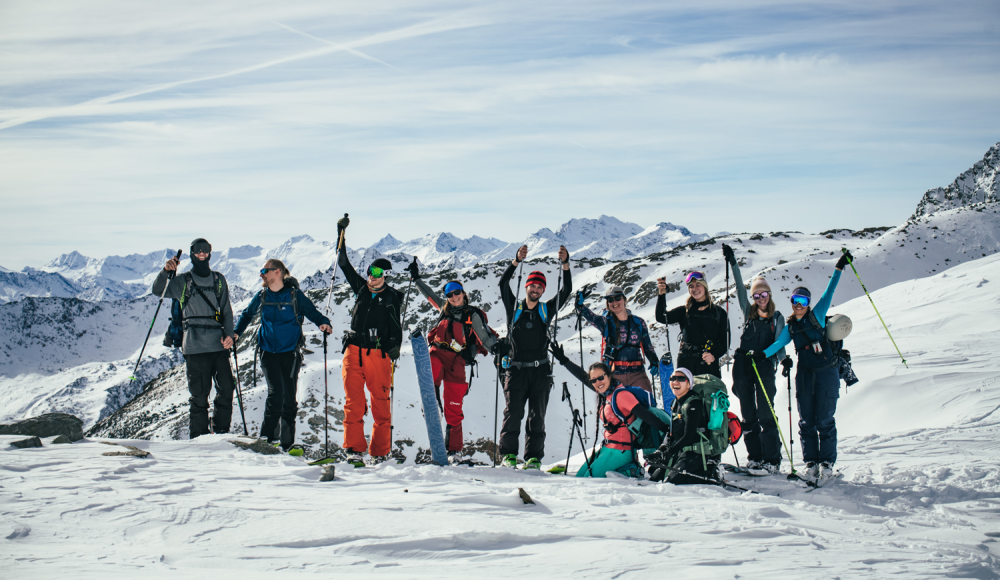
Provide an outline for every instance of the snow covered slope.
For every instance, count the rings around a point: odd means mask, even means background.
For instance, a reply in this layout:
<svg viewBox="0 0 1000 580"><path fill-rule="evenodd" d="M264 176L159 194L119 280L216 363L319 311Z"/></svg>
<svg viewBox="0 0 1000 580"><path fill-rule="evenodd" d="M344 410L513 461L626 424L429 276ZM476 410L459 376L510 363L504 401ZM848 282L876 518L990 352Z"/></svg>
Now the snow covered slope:
<svg viewBox="0 0 1000 580"><path fill-rule="evenodd" d="M209 435L194 441L96 440L32 449L1 448L0 564L9 574L106 578L124 568L148 578L217 576L219 568L248 579L333 570L341 577L434 578L470 577L677 578L733 577L750 578L1000 578L1000 477L995 468L1000 459L1000 364L994 356L1000 297L992 286L1000 281L1000 256L989 256L924 279L886 287L872 294L910 364L903 368L864 296L837 306L856 322L849 342L862 383L841 394L838 414L842 480L811 492L782 477L750 478L730 476L730 482L760 492L753 494L707 486L677 486L619 479L589 480L485 467L440 467L415 464L415 447L402 446L407 463L359 470L337 463L335 482L320 482L321 469L286 455L263 456L236 449L225 435ZM550 417L565 405L552 397L549 424L553 461L560 458L566 444ZM397 388L397 409L420 418L405 383ZM131 445L152 453L146 458L102 455L127 449L103 442ZM489 385L474 385L470 399L479 407L492 393ZM316 379L316 357L307 362L308 375ZM536 502L525 505L519 487ZM784 392L775 403L784 408Z"/></svg>

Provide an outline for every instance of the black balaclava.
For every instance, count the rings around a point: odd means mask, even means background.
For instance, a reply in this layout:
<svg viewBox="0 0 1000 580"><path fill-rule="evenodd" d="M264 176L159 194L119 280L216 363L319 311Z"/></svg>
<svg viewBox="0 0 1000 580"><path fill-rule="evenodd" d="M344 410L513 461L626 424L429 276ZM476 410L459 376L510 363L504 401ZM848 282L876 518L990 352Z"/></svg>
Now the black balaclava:
<svg viewBox="0 0 1000 580"><path fill-rule="evenodd" d="M207 277L211 276L211 271L209 264L211 257L211 244L203 238L198 238L192 241L189 255L192 263L192 271L194 275L201 277ZM207 251L210 255L202 262L194 257L195 251Z"/></svg>

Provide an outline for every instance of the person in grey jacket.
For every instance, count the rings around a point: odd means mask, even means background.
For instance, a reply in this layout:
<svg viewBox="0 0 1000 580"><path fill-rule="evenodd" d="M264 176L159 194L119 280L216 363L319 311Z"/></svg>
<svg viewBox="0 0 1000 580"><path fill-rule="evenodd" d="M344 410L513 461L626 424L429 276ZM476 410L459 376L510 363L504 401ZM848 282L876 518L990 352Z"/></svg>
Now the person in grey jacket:
<svg viewBox="0 0 1000 580"><path fill-rule="evenodd" d="M776 310L771 290L766 280L762 276L753 280L750 290L750 300L734 252L730 246L723 244L723 253L732 268L738 300L744 316L740 345L736 352L733 369L733 392L739 398L742 414L743 439L748 453L748 469L780 473L781 447L775 413L773 407L776 393L775 376L778 363L786 357L783 347L773 358L756 362L756 373L752 361L755 353L759 359L762 352L775 341L785 326L785 320L782 314Z"/></svg>
<svg viewBox="0 0 1000 580"><path fill-rule="evenodd" d="M223 275L210 269L211 245L202 237L191 242L190 254L192 270L168 280L168 272L177 270L179 262L175 257L169 260L152 284L152 294L161 295L166 284L166 297L178 300L181 308L183 331L182 352L186 362L186 371L190 395L190 439L212 432L229 433L232 416L232 402L235 382L229 362L229 350L233 345L233 311L230 303L228 285ZM217 385L211 429L209 425L208 400L214 379Z"/></svg>

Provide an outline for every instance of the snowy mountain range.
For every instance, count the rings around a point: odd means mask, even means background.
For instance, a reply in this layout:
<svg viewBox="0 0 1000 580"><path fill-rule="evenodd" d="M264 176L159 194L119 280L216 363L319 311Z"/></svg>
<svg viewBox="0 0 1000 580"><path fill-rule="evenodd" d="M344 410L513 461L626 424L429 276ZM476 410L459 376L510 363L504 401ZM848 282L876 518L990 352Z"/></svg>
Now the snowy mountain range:
<svg viewBox="0 0 1000 580"><path fill-rule="evenodd" d="M927 191L913 216L897 227L856 231L741 233L708 238L668 224L645 228L604 216L597 220L571 220L555 232L543 228L528 239L531 267L555 274L553 255L559 244L567 244L573 255L573 286L595 288L590 307L600 309L599 292L611 284L624 286L634 312L652 323L656 278L664 275L671 284L667 305L680 305L686 297L681 282L687 270L704 270L717 303L736 295L730 279L728 291L720 244L734 245L745 281L763 273L770 281L779 305L786 304L792 287L803 285L821 292L843 247L851 250L868 291L938 275L958 265L1000 252L1000 204L996 197L997 143L980 162L944 190L959 192L946 199L947 204L926 203L938 190ZM167 319L161 312L140 371L142 384L130 384L129 376L157 300L153 297L92 303L65 296L72 289L99 278L125 284L148 284L171 250L121 259L94 260L71 254L31 273L58 276L70 284L57 293L0 305L0 334L8 338L0 354L0 394L6 402L0 411L0 419L30 416L46 410L68 409L82 417L89 428L104 418L98 432L107 435L169 439L186 434L186 390L176 353L159 344ZM357 267L383 254L400 266L416 255L436 287L449 278L462 278L473 300L489 314L493 326L503 334L504 315L494 310L499 303L498 279L515 247L497 240L477 238L463 240L440 233L404 243L388 236L371 247L351 250L351 260ZM301 235L271 250L250 246L219 251L212 264L230 278L232 287L254 288L260 263L268 256L286 260L316 303L325 304L334 245ZM321 352L307 355L300 379L301 429L311 453L317 453L322 415L323 363ZM396 437L419 447L425 436L412 372L398 374ZM467 407L469 439L481 442L492 439L493 402L482 384L495 381L493 369L483 363ZM258 370L255 388L250 343L240 341L240 366L251 427L259 420L265 389ZM331 318L337 335L347 326L350 297L345 284L335 287ZM336 347L329 358L331 400L327 411L335 418L343 405ZM433 310L413 292L406 324L427 327L434 319ZM849 270L837 290L835 306L864 294ZM658 352L676 344L675 333L656 323L651 327ZM576 338L571 309L563 310L559 339ZM583 332L584 352L595 353L601 339L590 327ZM569 417L554 403L551 421L556 434ZM234 309L241 310L249 299L249 292L234 291ZM389 283L404 289L408 280L397 267ZM871 356L894 357L895 352L887 341ZM730 305L734 336L739 336L738 306ZM406 347L399 368L412 369L411 353ZM317 329L305 325L312 345L319 341ZM565 445L564 435L553 434L553 445ZM597 235L604 231L617 231L618 238ZM140 391L144 397L122 406ZM42 287L18 286L28 293ZM588 406L588 423L593 420L593 406ZM556 380L570 380L560 370Z"/></svg>

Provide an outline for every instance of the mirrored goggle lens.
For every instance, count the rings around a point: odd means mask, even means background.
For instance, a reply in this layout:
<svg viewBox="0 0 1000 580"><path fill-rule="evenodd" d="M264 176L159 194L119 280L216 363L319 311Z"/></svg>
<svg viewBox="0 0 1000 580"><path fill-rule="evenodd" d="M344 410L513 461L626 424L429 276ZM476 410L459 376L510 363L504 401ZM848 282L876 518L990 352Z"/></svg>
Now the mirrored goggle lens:
<svg viewBox="0 0 1000 580"><path fill-rule="evenodd" d="M809 305L810 301L809 297L800 295L792 295L791 301L793 305L798 305L803 307L807 307Z"/></svg>
<svg viewBox="0 0 1000 580"><path fill-rule="evenodd" d="M766 291L762 292L753 294L753 298L754 300L761 299L765 299L769 297L769 292Z"/></svg>
<svg viewBox="0 0 1000 580"><path fill-rule="evenodd" d="M687 275L685 282L688 284L695 280L704 280L705 278L703 273L699 272L692 272Z"/></svg>
<svg viewBox="0 0 1000 580"><path fill-rule="evenodd" d="M384 270L379 267L370 267L369 272L370 276L374 278L382 278L384 274Z"/></svg>

